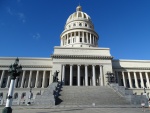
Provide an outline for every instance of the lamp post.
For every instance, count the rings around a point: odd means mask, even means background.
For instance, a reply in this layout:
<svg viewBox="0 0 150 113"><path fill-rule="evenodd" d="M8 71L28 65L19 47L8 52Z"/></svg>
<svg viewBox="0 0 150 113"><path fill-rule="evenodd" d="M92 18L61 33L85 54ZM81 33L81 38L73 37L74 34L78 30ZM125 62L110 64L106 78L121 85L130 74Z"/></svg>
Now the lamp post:
<svg viewBox="0 0 150 113"><path fill-rule="evenodd" d="M22 70L22 66L17 64L19 64L19 59L17 58L12 66L11 64L8 71L10 74L10 76L11 80L9 89L7 97L6 105L2 112L3 113L12 113L12 108L11 108L13 97L12 99L13 95L13 94L15 82L16 76L17 78L20 74Z"/></svg>
<svg viewBox="0 0 150 113"><path fill-rule="evenodd" d="M29 96L28 95L29 102L26 104L29 105L31 104L32 92L32 85L30 85L30 89Z"/></svg>

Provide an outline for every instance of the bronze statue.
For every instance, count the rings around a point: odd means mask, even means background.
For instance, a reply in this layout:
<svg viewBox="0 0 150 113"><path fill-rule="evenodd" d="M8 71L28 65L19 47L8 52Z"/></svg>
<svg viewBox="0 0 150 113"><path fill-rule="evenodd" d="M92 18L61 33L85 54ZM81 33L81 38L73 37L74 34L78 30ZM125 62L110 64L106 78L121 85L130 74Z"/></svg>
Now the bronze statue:
<svg viewBox="0 0 150 113"><path fill-rule="evenodd" d="M58 75L59 71L55 70L57 71L55 72L53 78L53 82L58 82Z"/></svg>

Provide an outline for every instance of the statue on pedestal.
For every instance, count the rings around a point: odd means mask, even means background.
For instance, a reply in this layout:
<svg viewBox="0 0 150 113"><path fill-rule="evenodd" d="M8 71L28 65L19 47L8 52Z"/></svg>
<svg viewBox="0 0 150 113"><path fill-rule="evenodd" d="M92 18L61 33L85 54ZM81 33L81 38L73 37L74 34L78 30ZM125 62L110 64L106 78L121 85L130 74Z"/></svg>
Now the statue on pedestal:
<svg viewBox="0 0 150 113"><path fill-rule="evenodd" d="M56 70L53 77L53 82L58 82L58 73L60 72Z"/></svg>

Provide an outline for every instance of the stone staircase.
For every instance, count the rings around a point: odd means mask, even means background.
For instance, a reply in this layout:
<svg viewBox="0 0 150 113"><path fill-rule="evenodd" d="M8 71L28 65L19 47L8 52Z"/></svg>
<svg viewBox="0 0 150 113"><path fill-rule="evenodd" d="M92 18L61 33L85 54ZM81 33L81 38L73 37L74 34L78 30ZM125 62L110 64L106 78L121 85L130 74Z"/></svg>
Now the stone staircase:
<svg viewBox="0 0 150 113"><path fill-rule="evenodd" d="M53 84L49 84L51 85L44 91L42 95L37 95L35 99L34 105L40 105L38 106L45 105L53 105L54 107L55 103L55 95L56 93L55 92L58 85L58 83L51 83Z"/></svg>
<svg viewBox="0 0 150 113"><path fill-rule="evenodd" d="M130 102L126 100L123 96L121 96L114 91L113 89L108 86L80 86L82 87L74 86L62 86L59 96L57 100L57 105L94 105L92 104L97 105L130 105Z"/></svg>

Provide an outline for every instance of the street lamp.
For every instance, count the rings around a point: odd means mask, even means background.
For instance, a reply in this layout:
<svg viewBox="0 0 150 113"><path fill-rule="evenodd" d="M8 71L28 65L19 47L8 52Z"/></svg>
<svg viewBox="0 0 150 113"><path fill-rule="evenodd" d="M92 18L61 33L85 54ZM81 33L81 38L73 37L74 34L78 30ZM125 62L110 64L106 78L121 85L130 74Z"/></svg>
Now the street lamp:
<svg viewBox="0 0 150 113"><path fill-rule="evenodd" d="M32 92L32 85L30 85L30 90L28 100L29 98L29 102L26 104L29 105L31 104Z"/></svg>
<svg viewBox="0 0 150 113"><path fill-rule="evenodd" d="M10 76L11 80L9 89L7 97L6 105L2 112L3 113L12 113L12 108L11 108L13 97L12 99L13 95L13 94L15 82L16 76L17 78L20 74L22 70L22 66L17 64L19 64L19 59L17 58L12 66L11 64L8 71L10 74Z"/></svg>

